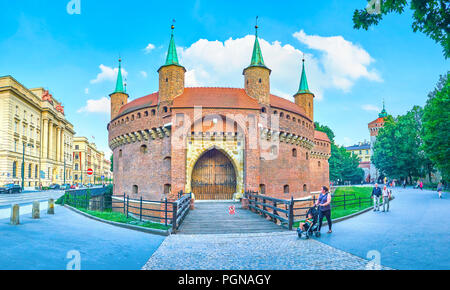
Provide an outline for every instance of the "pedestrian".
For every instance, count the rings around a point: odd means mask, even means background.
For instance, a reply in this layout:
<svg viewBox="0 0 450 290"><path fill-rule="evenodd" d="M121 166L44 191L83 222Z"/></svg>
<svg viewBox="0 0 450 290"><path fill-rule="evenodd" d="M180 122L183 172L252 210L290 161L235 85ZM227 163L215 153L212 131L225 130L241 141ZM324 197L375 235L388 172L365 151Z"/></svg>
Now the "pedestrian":
<svg viewBox="0 0 450 290"><path fill-rule="evenodd" d="M382 192L383 206L383 212L388 211L386 212L389 212L389 203L391 196L391 190L387 189L387 188L385 185ZM387 206L387 210L386 209L386 204Z"/></svg>
<svg viewBox="0 0 450 290"><path fill-rule="evenodd" d="M321 193L315 205L320 207L319 208L319 226L318 230L320 234L323 220L324 217L326 217L328 224L329 229L328 234L332 234L332 230L331 209L331 201L332 199L328 189L325 185L324 187L323 185Z"/></svg>
<svg viewBox="0 0 450 290"><path fill-rule="evenodd" d="M404 179L403 182L403 187L405 190L406 186L406 179Z"/></svg>
<svg viewBox="0 0 450 290"><path fill-rule="evenodd" d="M439 182L437 188L438 194L440 199L441 197L442 199L442 195L443 187L442 182Z"/></svg>
<svg viewBox="0 0 450 290"><path fill-rule="evenodd" d="M419 186L422 191L423 189L423 183L424 182L420 181Z"/></svg>
<svg viewBox="0 0 450 290"><path fill-rule="evenodd" d="M380 198L382 194L381 190L378 186L378 183L375 183L375 186L372 191L371 197L373 198L374 204L374 212L377 211L379 211L380 203Z"/></svg>

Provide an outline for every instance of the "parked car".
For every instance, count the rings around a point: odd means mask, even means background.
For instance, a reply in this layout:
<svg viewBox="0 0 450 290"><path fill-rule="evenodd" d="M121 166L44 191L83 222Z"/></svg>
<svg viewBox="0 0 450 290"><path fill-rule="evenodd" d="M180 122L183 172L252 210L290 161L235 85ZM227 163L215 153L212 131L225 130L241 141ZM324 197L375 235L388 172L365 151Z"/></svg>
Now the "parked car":
<svg viewBox="0 0 450 290"><path fill-rule="evenodd" d="M22 189L20 185L14 184L8 184L3 187L0 187L0 193L6 194L21 193L22 191Z"/></svg>
<svg viewBox="0 0 450 290"><path fill-rule="evenodd" d="M52 190L57 190L61 189L61 186L57 184L53 184L49 186L49 189Z"/></svg>
<svg viewBox="0 0 450 290"><path fill-rule="evenodd" d="M77 188L76 185L72 185L71 184L70 189L76 189Z"/></svg>
<svg viewBox="0 0 450 290"><path fill-rule="evenodd" d="M67 190L71 188L71 185L69 184L63 184L61 187L62 190Z"/></svg>

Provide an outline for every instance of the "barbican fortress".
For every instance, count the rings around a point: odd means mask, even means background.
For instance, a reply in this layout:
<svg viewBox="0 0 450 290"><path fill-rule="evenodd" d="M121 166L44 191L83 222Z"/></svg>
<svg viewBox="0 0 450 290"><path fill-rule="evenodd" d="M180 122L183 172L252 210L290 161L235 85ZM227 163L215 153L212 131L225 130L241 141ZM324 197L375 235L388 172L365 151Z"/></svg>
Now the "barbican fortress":
<svg viewBox="0 0 450 290"><path fill-rule="evenodd" d="M293 102L271 94L270 89L271 70L265 65L258 38L258 26L256 30L254 47L250 65L243 70L244 88L185 87L185 69L178 61L172 25L172 32L166 62L159 70L159 91L129 102L129 96L123 83L120 59L116 88L111 95L111 120L108 126L110 147L114 157L114 195L119 196L128 195L132 198L143 198L148 200L175 199L180 191L193 193L196 200L229 200L242 197L245 191L257 191L266 195L284 199L305 197L329 184L329 173L330 141L326 134L315 130L314 121L314 94L309 90L304 59L299 89L293 96Z"/></svg>

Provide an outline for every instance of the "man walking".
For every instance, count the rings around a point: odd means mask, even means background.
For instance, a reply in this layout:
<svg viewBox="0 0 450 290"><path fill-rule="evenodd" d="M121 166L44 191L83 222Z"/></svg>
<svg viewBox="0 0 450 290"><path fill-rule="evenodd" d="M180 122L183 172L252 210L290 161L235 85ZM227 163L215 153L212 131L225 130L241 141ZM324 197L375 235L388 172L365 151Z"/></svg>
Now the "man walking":
<svg viewBox="0 0 450 290"><path fill-rule="evenodd" d="M382 191L383 208L383 212L388 211L386 212L389 212L389 203L391 196L391 190L389 190L385 185ZM387 206L387 210L386 209L386 204Z"/></svg>
<svg viewBox="0 0 450 290"><path fill-rule="evenodd" d="M372 191L371 197L373 198L374 204L374 212L377 211L379 211L380 203L381 192L381 188L378 187L378 183L375 183L375 186Z"/></svg>

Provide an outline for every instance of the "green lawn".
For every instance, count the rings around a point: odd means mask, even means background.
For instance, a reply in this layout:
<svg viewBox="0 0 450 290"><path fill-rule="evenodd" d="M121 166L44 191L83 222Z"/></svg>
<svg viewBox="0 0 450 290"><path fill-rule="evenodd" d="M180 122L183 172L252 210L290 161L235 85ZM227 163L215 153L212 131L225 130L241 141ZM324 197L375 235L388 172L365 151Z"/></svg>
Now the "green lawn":
<svg viewBox="0 0 450 290"><path fill-rule="evenodd" d="M161 224L147 221L142 222L131 217L127 218L124 214L119 212L105 211L104 212L87 210L83 208L76 208L79 210L93 216L106 220L121 223L149 228L165 230L167 230L171 228L170 226L166 226Z"/></svg>
<svg viewBox="0 0 450 290"><path fill-rule="evenodd" d="M334 203L334 207L332 207L332 220L353 214L370 207L373 205L373 201L368 199L371 195L372 187L338 187L333 195L332 206ZM299 222L295 222L293 226L297 227L299 226ZM345 195L345 209L344 206L344 193ZM361 197L361 204L360 206L359 199Z"/></svg>

